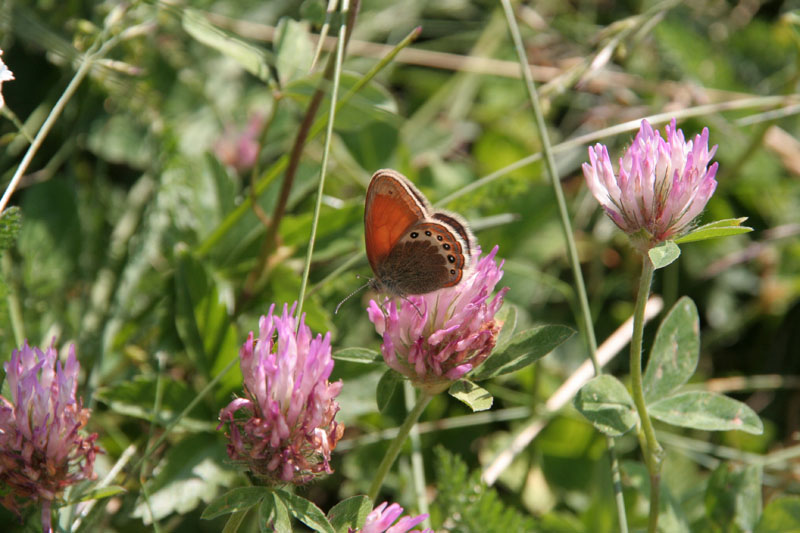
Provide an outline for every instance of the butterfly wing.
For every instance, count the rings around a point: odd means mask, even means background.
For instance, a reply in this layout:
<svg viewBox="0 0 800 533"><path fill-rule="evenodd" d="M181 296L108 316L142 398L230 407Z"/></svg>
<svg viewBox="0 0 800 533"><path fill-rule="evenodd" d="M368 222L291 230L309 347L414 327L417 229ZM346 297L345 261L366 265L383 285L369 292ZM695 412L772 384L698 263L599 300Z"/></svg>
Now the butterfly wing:
<svg viewBox="0 0 800 533"><path fill-rule="evenodd" d="M378 276L389 291L399 295L416 294L424 294L441 288L454 286L461 281L467 264L463 244L456 231L452 228L432 220L426 220L409 227L387 257L379 266Z"/></svg>
<svg viewBox="0 0 800 533"><path fill-rule="evenodd" d="M368 188L365 205L365 240L367 256L373 272L378 273L378 265L384 261L408 228L426 218L428 209L426 200L401 174L391 170L379 170L373 176Z"/></svg>

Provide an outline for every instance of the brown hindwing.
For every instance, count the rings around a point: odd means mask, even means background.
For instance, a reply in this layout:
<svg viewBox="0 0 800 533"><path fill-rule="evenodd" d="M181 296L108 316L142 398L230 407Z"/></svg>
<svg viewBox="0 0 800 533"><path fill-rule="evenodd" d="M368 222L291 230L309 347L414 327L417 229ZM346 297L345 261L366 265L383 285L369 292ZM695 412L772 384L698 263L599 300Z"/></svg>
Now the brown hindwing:
<svg viewBox="0 0 800 533"><path fill-rule="evenodd" d="M463 240L464 252L468 265L471 260L472 256L472 249L474 241L474 237L464 221L456 215L446 212L437 212L433 214L433 218L444 222L453 228Z"/></svg>
<svg viewBox="0 0 800 533"><path fill-rule="evenodd" d="M422 294L457 284L462 279L467 263L461 241L452 230L443 224L428 221L416 224L407 229L401 239L385 260L379 264L376 274L386 291L397 295Z"/></svg>

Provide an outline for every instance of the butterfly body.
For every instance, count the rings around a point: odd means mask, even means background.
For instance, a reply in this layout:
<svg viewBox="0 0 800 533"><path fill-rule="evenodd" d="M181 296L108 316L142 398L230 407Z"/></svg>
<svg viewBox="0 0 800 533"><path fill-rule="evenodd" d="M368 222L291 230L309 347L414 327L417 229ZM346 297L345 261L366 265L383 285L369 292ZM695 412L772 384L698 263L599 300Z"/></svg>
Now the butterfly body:
<svg viewBox="0 0 800 533"><path fill-rule="evenodd" d="M445 211L434 210L421 192L403 175L390 169L382 169L374 174L368 188L365 205L365 237L367 256L375 277L370 284L377 291L395 296L422 294L458 284L468 272L471 262L475 241L467 225L458 215Z"/></svg>

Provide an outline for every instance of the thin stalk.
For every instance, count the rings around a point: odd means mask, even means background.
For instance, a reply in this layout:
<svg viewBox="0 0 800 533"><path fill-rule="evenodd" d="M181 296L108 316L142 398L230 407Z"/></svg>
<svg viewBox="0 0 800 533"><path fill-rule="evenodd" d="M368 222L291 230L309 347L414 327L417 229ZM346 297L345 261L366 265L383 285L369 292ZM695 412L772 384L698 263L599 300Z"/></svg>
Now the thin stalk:
<svg viewBox="0 0 800 533"><path fill-rule="evenodd" d="M0 214L4 211L25 172L53 126L60 116L66 105L75 93L80 84L93 67L95 60L101 57L109 50L118 43L123 36L121 34L111 38L107 41L101 42L109 35L110 27L105 27L100 36L80 59L80 65L70 82L53 107L28 148L20 164L15 172L0 201Z"/></svg>
<svg viewBox="0 0 800 533"><path fill-rule="evenodd" d="M502 0L503 6L527 91L533 109L545 159L545 163L557 201L562 230L567 248L567 253L575 284L575 291L578 297L583 332L595 374L600 376L602 369L597 357L597 344L591 312L566 202L560 180L535 84L531 74L521 35L510 0ZM614 440L610 437L606 437L615 496L615 501L620 532L627 533L627 520L618 459L616 453Z"/></svg>
<svg viewBox="0 0 800 533"><path fill-rule="evenodd" d="M55 105L51 110L26 152L20 164L15 172L0 201L0 213L2 213L28 167L55 123L85 77L91 69L93 62L93 56L83 56L80 66L65 90L61 95Z"/></svg>
<svg viewBox="0 0 800 533"><path fill-rule="evenodd" d="M336 70L337 55L330 57L319 83L307 107L291 149L278 198L268 225L260 251L257 265L252 269L246 279L236 306L238 310L247 302L261 285L266 275L270 256L278 246L278 234L281 221L286 212L290 194L293 187L300 161L309 137L310 132L315 123L315 118L325 96L325 82L331 80ZM351 34L357 12L359 0L354 0L354 9L348 14L346 9L342 11L347 17L340 33L344 47ZM334 91L338 91L338 87L334 87Z"/></svg>
<svg viewBox="0 0 800 533"><path fill-rule="evenodd" d="M382 59L361 78L352 87L338 102L336 109L340 110L381 71L389 64L402 49L406 47L419 36L422 29L418 27L413 30ZM196 248L195 253L201 258L207 255L251 208L253 198L249 196L240 203L206 239ZM261 195L277 176L286 169L289 161L289 155L284 155L268 170L264 177L260 179L256 187L256 196ZM312 139L324 129L327 114L319 116L311 129L308 138Z"/></svg>
<svg viewBox="0 0 800 533"><path fill-rule="evenodd" d="M634 311L634 328L630 346L630 365L632 393L634 401L641 423L641 430L644 436L643 452L650 477L650 507L648 529L649 533L655 533L658 521L660 482L660 472L663 455L663 451L658 443L652 423L647 410L644 396L642 376L642 342L643 338L645 306L648 298L655 268L648 255L644 252L642 269Z"/></svg>
<svg viewBox="0 0 800 533"><path fill-rule="evenodd" d="M317 44L309 71L312 72L321 54L323 46L329 31L331 20L336 9L337 8L338 0L328 0L328 3L326 11L326 16L319 35Z"/></svg>
<svg viewBox="0 0 800 533"><path fill-rule="evenodd" d="M412 427L409 434L412 450L411 455L412 477L416 502L417 502L417 511L421 514L427 514L428 516L422 524L421 528L431 528L429 508L425 490L426 482L422 452L419 425L415 423ZM407 410L413 409L415 398L415 389L407 380L404 384L404 397Z"/></svg>
<svg viewBox="0 0 800 533"><path fill-rule="evenodd" d="M328 121L322 155L320 175L309 240L298 301L297 317L302 316L302 312L311 264L321 208L328 163L333 133L342 66L344 55L348 28L344 23L340 25L333 71L332 88ZM349 5L349 0L343 0L341 8L342 17L349 23L355 22L348 17Z"/></svg>
<svg viewBox="0 0 800 533"><path fill-rule="evenodd" d="M385 455L376 472L368 493L368 498L374 502L385 478L395 461L411 429L415 424L423 411L433 398L433 395L422 390L415 406L408 414L403 424L398 428L396 436L390 445Z"/></svg>

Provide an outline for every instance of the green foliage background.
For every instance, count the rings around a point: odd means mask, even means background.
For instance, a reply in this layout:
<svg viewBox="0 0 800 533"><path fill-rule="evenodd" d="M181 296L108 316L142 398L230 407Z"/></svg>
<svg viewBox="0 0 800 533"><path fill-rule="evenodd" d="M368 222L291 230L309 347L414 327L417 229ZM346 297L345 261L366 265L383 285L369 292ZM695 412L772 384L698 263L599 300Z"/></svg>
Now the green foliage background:
<svg viewBox="0 0 800 533"><path fill-rule="evenodd" d="M23 337L38 345L75 343L84 374L81 395L94 412L89 427L106 453L97 462L101 477L131 444L138 460L153 426L155 435L226 365L269 306L297 300L320 168L322 134L308 141L263 277L251 293L242 293L258 264L266 229L248 202L257 181L256 204L270 216L279 196L285 159L328 54L310 75L313 40L324 19L324 2L218 0L182 3L134 2L113 22L116 3L7 0L0 7L0 49L17 79L2 86L7 106L33 136L75 72L77 60L107 24L113 34L137 28L92 69L39 151L11 203L20 208L21 227L12 214L1 226L0 359L7 360ZM800 172L796 100L701 115L679 122L688 137L708 126L720 166L719 186L701 221L747 216L751 234L684 245L681 259L657 275L654 288L668 308L682 295L690 295L699 309L702 337L697 386L725 390L757 410L767 428L762 436L677 430L659 425L668 454L664 477L677 530L732 531L745 530L750 510L718 496L723 484L768 501L799 492L792 456L767 462L758 480L748 473L762 454L795 446L800 378ZM397 168L435 201L542 149L500 5L492 2L364 1L355 26L342 83L344 93L388 51L366 52L359 42L395 44L420 25L415 56L399 56L338 113L305 313L314 332L332 331L335 349L380 346L364 310L371 295L360 293L332 314L336 304L370 275L363 253L363 198L370 175L379 167ZM657 4L650 2L541 2L516 5L530 61L536 66L553 144L644 116L748 97L797 94L799 33L793 2ZM484 509L485 531L605 532L617 530L605 439L571 407L546 420L545 429L491 488L476 488L479 473L587 356L579 335L534 366L482 384L495 396L494 417L456 424L469 410L448 396L437 397L422 418L443 423L422 433L424 450L447 450L425 456L434 527L477 532L475 509ZM576 325L576 306L555 201L541 164L523 166L445 205L470 219L484 251L498 244L505 263L506 306L515 306L521 329L544 323ZM224 519L200 520L206 502L245 479L228 460L216 422L219 411L242 386L238 366L182 420L152 457L145 482L151 507L164 531L220 531ZM599 339L604 339L631 314L639 258L589 195L580 170L586 144L559 152L557 161L569 202ZM339 419L349 428L334 459L335 474L301 491L325 511L346 497L366 492L386 444L374 435L403 421L401 394L379 415L374 392L382 369L339 361L334 378L344 380ZM114 481L128 490L102 502L92 527L121 532L150 527L137 472L130 471ZM275 109L254 172L238 171L214 154L220 140L233 141L254 116L265 120ZM629 517L635 526L646 523L645 482L633 434L619 440ZM29 144L9 119L0 122L0 182L8 182ZM408 460L401 458L383 490L384 497L414 508ZM631 132L601 138L615 158L630 141ZM165 395L157 413L152 410L159 375ZM608 367L617 376L627 375L625 356ZM794 500L777 499L774 509L796 509ZM590 63L610 43L608 63ZM0 509L0 523L17 523ZM656 332L653 324L646 331L646 346Z"/></svg>

